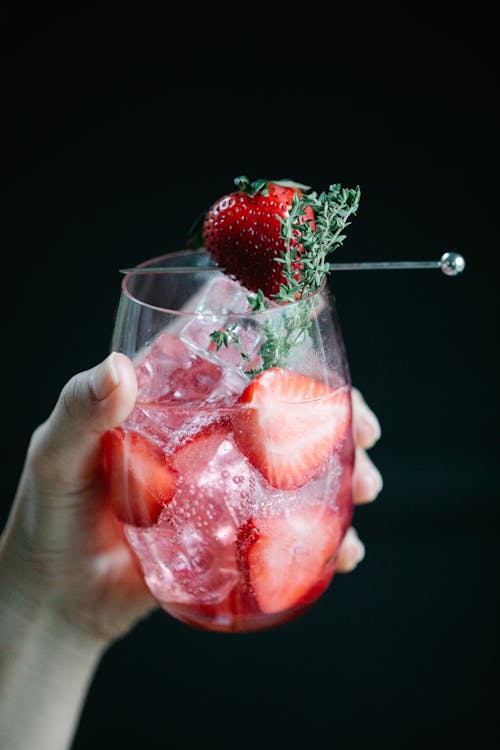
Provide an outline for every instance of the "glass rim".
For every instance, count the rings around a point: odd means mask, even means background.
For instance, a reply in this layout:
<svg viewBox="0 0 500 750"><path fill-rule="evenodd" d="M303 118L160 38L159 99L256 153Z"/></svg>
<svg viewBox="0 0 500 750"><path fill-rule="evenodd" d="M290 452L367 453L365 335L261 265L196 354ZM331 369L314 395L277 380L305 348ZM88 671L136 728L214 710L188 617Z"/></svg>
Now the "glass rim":
<svg viewBox="0 0 500 750"><path fill-rule="evenodd" d="M181 260L187 256L194 257L210 257L205 248L196 250L186 249L156 256L139 263L136 267L139 271L126 273L121 281L121 292L126 298L142 307L168 314L178 316L213 319L219 317L227 319L238 319L272 315L280 312L298 307L306 302L320 297L327 287L325 278L318 289L295 301L284 303L262 310L253 310L223 313L219 312L198 312L194 310L182 310L154 305L136 297L126 286L132 276L148 274L148 266L158 266L165 258ZM177 276L207 272L208 273L217 273L228 279L234 279L232 275L224 274L222 269L215 265L211 266L174 266L171 271L167 267L160 272L150 272L161 277L170 275ZM250 294L254 293L249 289Z"/></svg>

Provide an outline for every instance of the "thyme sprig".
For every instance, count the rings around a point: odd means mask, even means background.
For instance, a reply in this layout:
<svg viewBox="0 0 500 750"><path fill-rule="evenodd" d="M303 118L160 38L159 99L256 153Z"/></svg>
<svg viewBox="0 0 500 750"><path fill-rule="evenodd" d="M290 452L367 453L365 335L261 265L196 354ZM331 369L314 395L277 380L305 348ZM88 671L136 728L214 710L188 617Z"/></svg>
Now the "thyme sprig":
<svg viewBox="0 0 500 750"><path fill-rule="evenodd" d="M360 199L360 190L359 186L354 189L344 188L338 183L330 186L328 192L317 193L313 192L307 195L295 193L290 210L285 217L277 216L282 225L280 237L285 240L285 250L280 258L274 259L283 265L283 275L286 281L280 285L279 292L273 296L278 302L289 303L312 293L321 287L331 267L326 257L341 245L347 236L342 233L350 223L349 217L355 214L358 208ZM305 220L306 210L309 206L313 211L315 219Z"/></svg>
<svg viewBox="0 0 500 750"><path fill-rule="evenodd" d="M223 329L216 330L210 333L210 339L216 346L216 351L220 350L222 346L227 348L232 342L240 351L241 357L246 361L250 361L250 357L243 347L240 338L235 329L237 328L238 324L236 322Z"/></svg>

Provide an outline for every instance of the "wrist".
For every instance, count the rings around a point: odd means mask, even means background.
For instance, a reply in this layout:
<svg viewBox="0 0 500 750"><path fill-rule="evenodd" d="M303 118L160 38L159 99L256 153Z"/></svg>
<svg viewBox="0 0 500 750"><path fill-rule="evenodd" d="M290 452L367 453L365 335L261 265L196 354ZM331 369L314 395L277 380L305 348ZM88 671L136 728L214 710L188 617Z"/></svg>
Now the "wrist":
<svg viewBox="0 0 500 750"><path fill-rule="evenodd" d="M52 665L53 660L55 672L73 670L78 672L93 671L107 646L106 642L78 628L64 617L50 600L44 602L31 596L29 592L0 575L0 628L2 639L10 647L9 661L16 658L14 643L22 654L26 654L26 648L29 653L26 663L30 663L34 660Z"/></svg>
<svg viewBox="0 0 500 750"><path fill-rule="evenodd" d="M0 577L0 746L14 750L35 746L41 750L67 750L76 727L89 685L104 649L103 643L84 633L80 632L62 618L56 610L39 602L30 605L21 591L6 585L5 579Z"/></svg>
<svg viewBox="0 0 500 750"><path fill-rule="evenodd" d="M52 601L43 602L33 599L20 587L11 586L0 577L0 627L3 635L7 636L12 633L17 633L21 638L24 634L35 639L49 653L57 653L57 659L63 658L74 663L93 662L99 658L107 647L107 642L77 627L62 615Z"/></svg>
<svg viewBox="0 0 500 750"><path fill-rule="evenodd" d="M57 595L42 583L31 570L32 566L12 539L12 535L5 531L0 546L0 618L5 632L14 631L21 633L29 632L37 635L49 650L56 647L62 651L68 659L82 660L86 658L92 660L99 657L108 645L108 641L78 627L65 616Z"/></svg>

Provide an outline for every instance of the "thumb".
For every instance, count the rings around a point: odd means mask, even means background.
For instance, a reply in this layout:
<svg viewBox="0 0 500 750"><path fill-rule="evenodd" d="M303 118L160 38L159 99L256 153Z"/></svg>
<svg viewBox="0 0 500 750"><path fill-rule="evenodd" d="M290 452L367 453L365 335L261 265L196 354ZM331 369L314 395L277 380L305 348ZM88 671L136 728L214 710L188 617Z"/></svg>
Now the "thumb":
<svg viewBox="0 0 500 750"><path fill-rule="evenodd" d="M100 465L100 449L101 435L127 418L133 409L137 392L137 385L134 367L125 355L114 352L96 367L73 376L63 388L50 418L35 432L31 454L32 464L40 479L48 479L54 492L79 491L95 477L96 468Z"/></svg>

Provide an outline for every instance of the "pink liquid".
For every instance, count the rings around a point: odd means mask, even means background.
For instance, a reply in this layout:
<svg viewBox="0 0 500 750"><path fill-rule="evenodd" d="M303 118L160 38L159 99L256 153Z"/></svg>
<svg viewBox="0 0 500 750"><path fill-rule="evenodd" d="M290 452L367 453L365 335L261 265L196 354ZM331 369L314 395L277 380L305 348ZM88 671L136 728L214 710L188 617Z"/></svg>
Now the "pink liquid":
<svg viewBox="0 0 500 750"><path fill-rule="evenodd" d="M326 589L334 575L337 550L350 522L352 512L351 489L353 454L350 420L341 444L301 487L286 490L274 488L239 448L233 427L234 416L242 407L236 403L249 381L190 352L180 341L164 333L146 357L136 366L140 393L135 409L123 427L125 434L140 433L164 454L166 462L175 475L175 492L152 525L123 524L124 532L148 586L160 605L172 616L194 627L223 632L242 632L264 629L284 623L304 612ZM340 390L348 392L348 385L339 383ZM133 452L128 459L133 467Z"/></svg>

